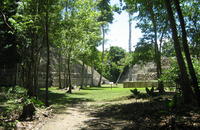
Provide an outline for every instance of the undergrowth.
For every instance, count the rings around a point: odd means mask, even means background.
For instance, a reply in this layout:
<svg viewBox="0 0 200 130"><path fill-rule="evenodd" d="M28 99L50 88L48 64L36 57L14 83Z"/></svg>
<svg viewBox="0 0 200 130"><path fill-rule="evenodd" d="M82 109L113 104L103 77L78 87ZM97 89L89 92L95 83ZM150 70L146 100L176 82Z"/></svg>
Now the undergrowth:
<svg viewBox="0 0 200 130"><path fill-rule="evenodd" d="M22 112L23 106L27 104L32 103L37 107L41 107L45 105L40 101L34 98L30 98L27 96L27 92L25 88L18 86L14 86L16 87L0 87L0 128L2 127L6 129L10 129L14 128L17 122L18 122L19 116L20 116Z"/></svg>

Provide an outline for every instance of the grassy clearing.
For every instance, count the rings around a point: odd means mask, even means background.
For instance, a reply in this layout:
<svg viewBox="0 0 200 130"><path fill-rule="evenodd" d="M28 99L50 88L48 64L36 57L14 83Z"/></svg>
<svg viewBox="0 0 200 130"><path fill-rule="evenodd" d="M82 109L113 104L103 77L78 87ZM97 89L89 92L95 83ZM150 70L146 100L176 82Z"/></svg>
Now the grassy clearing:
<svg viewBox="0 0 200 130"><path fill-rule="evenodd" d="M49 88L49 103L55 107L58 108L62 106L71 105L84 102L103 102L115 100L119 100L130 95L131 95L130 89L134 89L132 88L122 88L122 85L120 84L111 88L111 86L109 85L104 85L101 87L88 87L81 90L76 90L71 94L66 93L66 90L61 90L56 87L53 87ZM44 99L45 92L44 89L41 89L40 94L40 99ZM145 91L145 88L138 88L138 90L143 91Z"/></svg>

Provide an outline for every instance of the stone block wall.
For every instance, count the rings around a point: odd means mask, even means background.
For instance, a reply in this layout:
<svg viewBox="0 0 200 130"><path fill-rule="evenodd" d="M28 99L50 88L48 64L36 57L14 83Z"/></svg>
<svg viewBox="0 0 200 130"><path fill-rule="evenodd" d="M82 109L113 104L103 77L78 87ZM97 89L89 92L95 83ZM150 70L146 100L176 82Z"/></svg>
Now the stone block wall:
<svg viewBox="0 0 200 130"><path fill-rule="evenodd" d="M156 81L133 81L131 82L124 82L123 85L124 88L136 88L151 87L158 87L158 82Z"/></svg>

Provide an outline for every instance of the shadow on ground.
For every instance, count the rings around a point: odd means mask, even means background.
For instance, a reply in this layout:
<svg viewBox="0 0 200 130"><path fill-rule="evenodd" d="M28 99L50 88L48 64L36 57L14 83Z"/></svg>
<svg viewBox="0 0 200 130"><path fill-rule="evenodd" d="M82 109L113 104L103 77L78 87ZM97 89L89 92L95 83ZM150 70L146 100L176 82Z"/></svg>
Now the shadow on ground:
<svg viewBox="0 0 200 130"><path fill-rule="evenodd" d="M112 105L99 109L95 112L91 112L91 116L95 117L95 119L85 122L87 125L87 127L81 129L84 130L93 130L93 129L97 130L106 129L111 130L115 129L126 130L144 130L171 129L176 129L181 130L188 129L195 130L200 128L200 123L196 123L200 121L200 114L196 114L198 115L196 117L191 115L191 111L178 114L177 115L175 111L170 111L166 106L166 101L149 101L145 102L137 102L128 104Z"/></svg>
<svg viewBox="0 0 200 130"><path fill-rule="evenodd" d="M86 87L82 89L85 90L103 90L103 88L102 87L96 88L90 88Z"/></svg>
<svg viewBox="0 0 200 130"><path fill-rule="evenodd" d="M73 98L69 96L71 94L63 93L58 93L50 91L49 92L49 105L53 105L56 110L61 110L66 107L73 106L74 106L81 103L92 101L91 99L83 98ZM44 102L45 96L45 90L40 90L39 95L39 99L41 99L44 103L45 101ZM80 93L80 95L84 95L84 93Z"/></svg>

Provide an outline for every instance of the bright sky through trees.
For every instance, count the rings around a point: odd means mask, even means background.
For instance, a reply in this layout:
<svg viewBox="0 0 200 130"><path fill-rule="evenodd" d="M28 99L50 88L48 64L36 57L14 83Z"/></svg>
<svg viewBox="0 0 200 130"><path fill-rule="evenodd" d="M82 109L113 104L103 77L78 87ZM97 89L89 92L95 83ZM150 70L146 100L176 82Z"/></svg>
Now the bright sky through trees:
<svg viewBox="0 0 200 130"><path fill-rule="evenodd" d="M106 35L106 39L107 39L105 46L106 49L110 48L110 46L118 46L124 48L127 52L128 50L128 35L129 31L128 18L128 13L124 11L120 14L116 13L114 13L114 19L113 23L109 25L109 30ZM135 50L133 49L136 44L142 36L142 34L139 28L135 28L137 21L133 21L132 24L132 50ZM119 2L119 0L111 0L111 3L112 5L120 3ZM102 50L102 46L100 46L97 48L101 51Z"/></svg>

